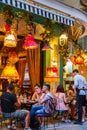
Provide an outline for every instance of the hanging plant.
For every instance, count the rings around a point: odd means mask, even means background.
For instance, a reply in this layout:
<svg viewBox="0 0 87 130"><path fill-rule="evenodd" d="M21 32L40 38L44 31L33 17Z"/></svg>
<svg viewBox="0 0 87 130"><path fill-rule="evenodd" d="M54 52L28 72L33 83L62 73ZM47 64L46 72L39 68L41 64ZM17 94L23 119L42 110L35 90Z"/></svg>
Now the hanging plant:
<svg viewBox="0 0 87 130"><path fill-rule="evenodd" d="M22 19L27 23L25 24L31 25L33 20L33 18L32 14L31 14L28 12L24 11L25 12L22 12L21 16L22 14Z"/></svg>
<svg viewBox="0 0 87 130"><path fill-rule="evenodd" d="M33 22L33 15L31 13L24 11L22 12L17 12L18 17L24 20L27 26L27 30L30 32L28 32L29 34L32 30L33 27L35 30L36 27L34 23Z"/></svg>
<svg viewBox="0 0 87 130"><path fill-rule="evenodd" d="M25 11L21 11L15 10L16 9L8 5L5 5L2 10L2 14L3 13L6 24L5 27L7 32L9 32L11 26L14 18L17 20L17 24L18 23L20 19L24 20L27 25L28 25L27 28L29 31L32 30L33 26L35 29L35 25L33 23L33 17L31 13Z"/></svg>
<svg viewBox="0 0 87 130"><path fill-rule="evenodd" d="M12 25L12 21L14 18L15 17L13 8L11 6L7 5L5 6L4 6L2 11L3 11L5 21L8 25Z"/></svg>
<svg viewBox="0 0 87 130"><path fill-rule="evenodd" d="M53 36L59 36L61 32L65 31L66 29L67 31L67 25L65 25L61 23L59 23L49 19L45 19L45 25L42 27L44 27L46 31L50 32L50 35Z"/></svg>

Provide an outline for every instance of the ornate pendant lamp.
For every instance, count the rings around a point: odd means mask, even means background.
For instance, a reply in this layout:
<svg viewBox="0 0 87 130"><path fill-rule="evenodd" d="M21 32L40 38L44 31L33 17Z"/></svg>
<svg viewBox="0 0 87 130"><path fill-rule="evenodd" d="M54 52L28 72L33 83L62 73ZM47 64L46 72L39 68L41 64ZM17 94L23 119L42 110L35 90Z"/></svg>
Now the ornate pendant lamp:
<svg viewBox="0 0 87 130"><path fill-rule="evenodd" d="M1 74L1 77L0 78L5 79L11 79L18 80L19 79L19 75L14 64L8 63L4 69L3 70Z"/></svg>
<svg viewBox="0 0 87 130"><path fill-rule="evenodd" d="M84 58L80 55L76 56L71 56L70 59L73 64L77 64L80 65L84 64Z"/></svg>
<svg viewBox="0 0 87 130"><path fill-rule="evenodd" d="M6 24L5 27L6 31L6 35L4 39L4 46L9 47L16 47L17 43L17 41L15 35L12 33L11 28L9 24Z"/></svg>
<svg viewBox="0 0 87 130"><path fill-rule="evenodd" d="M35 49L39 46L38 45L35 41L33 36L30 34L28 34L25 39L25 44L24 42L23 48L27 50L28 49Z"/></svg>
<svg viewBox="0 0 87 130"><path fill-rule="evenodd" d="M47 42L42 49L43 50L41 51L52 50L52 48Z"/></svg>
<svg viewBox="0 0 87 130"><path fill-rule="evenodd" d="M75 63L80 65L83 64L84 64L84 58L83 57L79 55L79 56L76 57Z"/></svg>
<svg viewBox="0 0 87 130"><path fill-rule="evenodd" d="M14 35L14 34L11 33L10 35L9 33L7 34L6 35L4 39L4 46L9 47L16 47L17 43L16 38Z"/></svg>

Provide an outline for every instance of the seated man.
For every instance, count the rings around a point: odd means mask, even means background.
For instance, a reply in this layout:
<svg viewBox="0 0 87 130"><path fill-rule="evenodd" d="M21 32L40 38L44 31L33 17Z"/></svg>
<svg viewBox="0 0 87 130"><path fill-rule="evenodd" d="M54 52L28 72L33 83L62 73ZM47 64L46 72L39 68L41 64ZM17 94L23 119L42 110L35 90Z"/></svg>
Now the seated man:
<svg viewBox="0 0 87 130"><path fill-rule="evenodd" d="M29 117L30 117L29 111L25 110L16 110L16 107L19 107L20 105L17 100L16 96L13 94L12 93L12 92L14 88L12 84L8 84L7 90L1 97L1 107L3 114L4 117L13 118L17 118L15 117L21 118L25 118L25 126L24 130L29 130L29 119L30 121Z"/></svg>
<svg viewBox="0 0 87 130"><path fill-rule="evenodd" d="M54 97L50 92L50 85L48 84L44 84L43 87L42 91L46 94L45 95L42 99L38 101L38 105L32 107L31 111L30 112L30 116L31 120L34 119L37 114L52 114L54 112L55 106L55 101Z"/></svg>

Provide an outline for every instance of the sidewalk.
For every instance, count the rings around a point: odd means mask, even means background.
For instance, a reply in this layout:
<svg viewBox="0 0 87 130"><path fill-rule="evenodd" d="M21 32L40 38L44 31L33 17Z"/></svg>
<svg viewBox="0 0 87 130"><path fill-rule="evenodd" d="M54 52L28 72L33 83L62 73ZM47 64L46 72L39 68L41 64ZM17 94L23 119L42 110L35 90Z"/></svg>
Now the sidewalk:
<svg viewBox="0 0 87 130"><path fill-rule="evenodd" d="M68 123L63 123L55 124L56 128L55 126L56 130L87 130L87 120L84 124L83 122L83 125L76 125L72 123L74 122ZM54 130L52 125L50 125L48 129L47 127L46 130Z"/></svg>
<svg viewBox="0 0 87 130"><path fill-rule="evenodd" d="M87 130L87 120L84 124L83 122L83 125L76 125L72 123L74 122L68 123L61 123L57 124L59 123L55 124L55 130ZM46 126L45 130L54 130L53 125L49 125L48 128ZM6 127L1 130L7 130L8 130ZM21 128L17 128L16 130L21 130L19 129L23 130ZM2 129L0 127L0 130ZM43 128L42 130L44 130Z"/></svg>

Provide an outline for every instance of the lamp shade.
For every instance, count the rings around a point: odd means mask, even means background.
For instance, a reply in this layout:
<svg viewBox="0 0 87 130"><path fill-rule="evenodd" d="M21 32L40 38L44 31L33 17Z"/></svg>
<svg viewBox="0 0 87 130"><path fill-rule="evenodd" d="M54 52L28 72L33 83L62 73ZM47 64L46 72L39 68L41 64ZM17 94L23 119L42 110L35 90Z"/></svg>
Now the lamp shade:
<svg viewBox="0 0 87 130"><path fill-rule="evenodd" d="M17 43L16 38L13 34L7 34L4 39L4 46L9 47L16 47Z"/></svg>
<svg viewBox="0 0 87 130"><path fill-rule="evenodd" d="M53 49L51 47L47 42L42 49L42 51L51 50Z"/></svg>
<svg viewBox="0 0 87 130"><path fill-rule="evenodd" d="M9 64L11 63L7 64L5 68L3 70L1 74L1 77L0 78L5 79L12 79L16 80L19 79L19 75L14 64Z"/></svg>
<svg viewBox="0 0 87 130"><path fill-rule="evenodd" d="M5 26L6 32L11 32L11 28L10 24L6 24Z"/></svg>
<svg viewBox="0 0 87 130"><path fill-rule="evenodd" d="M23 48L27 50L28 49L35 49L39 46L38 45L35 41L33 36L30 34L28 34L25 39L25 44L24 42Z"/></svg>
<svg viewBox="0 0 87 130"><path fill-rule="evenodd" d="M77 56L76 61L75 59L76 64L80 64L78 65L84 64L84 58L81 56Z"/></svg>

